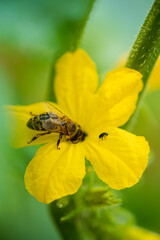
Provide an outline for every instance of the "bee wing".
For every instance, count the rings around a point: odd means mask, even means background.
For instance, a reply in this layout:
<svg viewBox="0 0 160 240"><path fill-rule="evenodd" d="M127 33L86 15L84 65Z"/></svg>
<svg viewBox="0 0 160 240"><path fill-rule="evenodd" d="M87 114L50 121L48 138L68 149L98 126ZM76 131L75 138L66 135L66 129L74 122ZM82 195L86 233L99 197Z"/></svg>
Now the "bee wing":
<svg viewBox="0 0 160 240"><path fill-rule="evenodd" d="M69 119L66 115L61 112L54 104L55 103L48 102L44 102L45 107L48 112L50 116L50 119L49 119L44 122L43 123L43 127L48 131L56 132L60 133L67 134L67 131L65 127L63 127L62 122L64 125L65 120L68 119Z"/></svg>
<svg viewBox="0 0 160 240"><path fill-rule="evenodd" d="M43 126L46 130L47 131L55 132L60 133L67 134L67 130L64 126L63 128L62 122L63 124L63 120L57 118L57 120L54 116L54 118L51 118L43 122Z"/></svg>
<svg viewBox="0 0 160 240"><path fill-rule="evenodd" d="M43 103L46 108L47 110L48 108L48 112L50 112L56 115L61 118L65 118L63 119L68 118L65 114L60 111L53 103L49 102L45 102Z"/></svg>

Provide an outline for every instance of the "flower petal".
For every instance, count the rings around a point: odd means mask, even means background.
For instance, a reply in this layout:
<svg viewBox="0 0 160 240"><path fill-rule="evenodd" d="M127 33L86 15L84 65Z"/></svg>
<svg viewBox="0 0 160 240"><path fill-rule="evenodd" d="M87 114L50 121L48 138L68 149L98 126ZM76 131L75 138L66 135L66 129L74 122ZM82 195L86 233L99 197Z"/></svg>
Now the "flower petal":
<svg viewBox="0 0 160 240"><path fill-rule="evenodd" d="M64 108L67 112L66 114L71 117L72 120L77 121L80 125L80 120L84 112L85 103L87 102L90 94L95 92L98 86L98 77L95 64L89 57L84 50L78 48L74 53L68 52L61 57L58 62L56 66L56 75L54 83L55 91L58 102L58 104Z"/></svg>
<svg viewBox="0 0 160 240"><path fill-rule="evenodd" d="M148 86L149 84L149 89L147 90L153 90L160 89L160 82L159 78L160 74L160 56L159 56L154 67L152 71L149 79L149 83Z"/></svg>
<svg viewBox="0 0 160 240"><path fill-rule="evenodd" d="M86 156L88 160L92 163L98 176L106 183L112 188L117 189L122 189L128 187L130 187L138 182L143 172L147 165L148 160L149 148L148 144L144 137L138 137L121 129L109 127L103 130L100 128L96 130L92 134L86 138ZM99 139L99 135L103 132L107 132L109 134L103 138Z"/></svg>
<svg viewBox="0 0 160 240"><path fill-rule="evenodd" d="M51 112L51 111L45 101L40 103L33 104L26 106L7 106L5 107L7 116L9 116L9 118L12 123L7 125L11 128L10 129L11 141L13 146L17 148L27 146L45 143L47 142L56 141L58 138L59 133L54 133L45 135L38 138L31 143L29 145L28 143L36 134L45 133L41 131L36 131L28 128L26 125L29 119L33 117L31 114L38 115L47 112ZM57 107L57 105L52 103L50 103L56 107Z"/></svg>
<svg viewBox="0 0 160 240"><path fill-rule="evenodd" d="M93 114L92 123L94 129L95 125L101 125L105 123L111 126L122 126L129 118L132 114L135 109L138 96L139 93L142 89L143 84L141 79L142 75L138 72L134 70L127 68L119 68L119 69L112 71L107 74L103 83L97 93L95 99L95 109Z"/></svg>
<svg viewBox="0 0 160 240"><path fill-rule="evenodd" d="M49 203L53 201L69 194L72 194L76 192L80 186L83 178L85 174L85 164L84 155L80 149L81 144L73 144L66 142L62 142L60 145L60 150L56 148L56 144L49 143L41 147L37 152L35 156L29 164L26 170L25 177L25 183L26 187L30 194L34 196L38 201L45 203Z"/></svg>

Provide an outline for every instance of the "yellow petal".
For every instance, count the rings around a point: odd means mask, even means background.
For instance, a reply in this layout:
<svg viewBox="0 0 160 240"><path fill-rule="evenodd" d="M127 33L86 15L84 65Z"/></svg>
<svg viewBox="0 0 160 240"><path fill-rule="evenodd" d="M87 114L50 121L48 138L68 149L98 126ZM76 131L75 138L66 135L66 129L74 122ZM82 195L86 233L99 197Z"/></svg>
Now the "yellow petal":
<svg viewBox="0 0 160 240"><path fill-rule="evenodd" d="M149 90L151 90L160 89L160 56L157 60L155 65L151 73L149 80Z"/></svg>
<svg viewBox="0 0 160 240"><path fill-rule="evenodd" d="M90 94L95 92L97 88L98 84L98 77L95 64L94 63L85 52L84 50L78 48L74 53L68 52L61 57L58 62L56 66L56 75L54 84L56 96L58 101L58 104L64 108L67 112L67 115L73 120L78 122L80 125L82 116L84 112L85 105L88 100Z"/></svg>
<svg viewBox="0 0 160 240"><path fill-rule="evenodd" d="M61 142L59 151L54 143L49 143L41 147L37 152L35 156L29 164L26 170L25 177L25 184L28 192L41 202L45 203L49 203L56 199L58 199L69 194L72 194L76 192L80 186L83 178L85 174L85 164L84 155L80 149L81 144L74 144L66 142Z"/></svg>
<svg viewBox="0 0 160 240"><path fill-rule="evenodd" d="M58 138L58 133L54 133L42 136L33 141L32 143L28 144L28 143L35 135L40 133L44 133L45 132L36 131L28 128L26 125L29 119L33 117L31 114L38 115L47 112L51 112L51 111L45 101L40 103L33 104L26 106L8 106L4 107L6 108L7 119L9 119L8 125L10 129L11 141L12 145L17 148L27 146L45 143L47 142L56 141ZM57 107L56 103L53 105Z"/></svg>
<svg viewBox="0 0 160 240"><path fill-rule="evenodd" d="M93 134L91 134L85 139L86 145L86 150L87 152L86 156L88 160L92 163L98 176L113 189L121 189L129 187L137 183L147 165L148 160L149 148L148 144L144 137L138 137L121 129L110 127L105 128L101 128L94 130ZM102 139L99 139L99 135L104 132L108 132L108 136L106 136Z"/></svg>
<svg viewBox="0 0 160 240"><path fill-rule="evenodd" d="M107 74L103 83L97 93L95 99L95 104L94 102L95 108L93 113L92 122L93 126L101 125L105 123L111 126L120 126L124 124L129 118L135 109L138 96L139 93L142 89L142 75L138 72L134 70L127 68L119 68L119 69L112 71Z"/></svg>

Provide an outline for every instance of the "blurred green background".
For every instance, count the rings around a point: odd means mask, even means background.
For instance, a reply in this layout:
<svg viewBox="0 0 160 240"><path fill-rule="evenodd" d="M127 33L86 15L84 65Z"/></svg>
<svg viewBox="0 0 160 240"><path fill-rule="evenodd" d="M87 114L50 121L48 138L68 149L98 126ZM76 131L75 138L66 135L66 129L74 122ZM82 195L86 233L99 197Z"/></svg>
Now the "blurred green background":
<svg viewBox="0 0 160 240"><path fill-rule="evenodd" d="M0 101L1 107L6 104L28 104L45 100L49 80L51 76L52 63L57 50L66 44L72 34L72 30L69 26L82 19L86 12L88 0L27 0L23 1L9 0L4 1L0 0ZM0 166L0 239L60 239L58 232L54 226L46 205L39 203L25 190L23 178L26 166L34 155L37 147L30 147L22 149L12 149L8 143L6 118L1 108L1 113L0 124L1 128L0 149L1 155ZM90 15L81 43L81 47L85 49L97 65L101 83L106 72L112 69L123 54L129 51L133 44L137 34L153 2L152 0L136 0L132 1L124 0L97 0ZM148 93L144 100L134 131L137 135L144 135L149 142L152 150L151 154L150 163L142 179L136 186L122 191L123 207L127 208L135 215L137 223L141 226L160 233L160 193L159 189L160 179L159 168L160 170L160 143L159 139L160 133L160 113L159 109L160 95L160 90L156 90Z"/></svg>

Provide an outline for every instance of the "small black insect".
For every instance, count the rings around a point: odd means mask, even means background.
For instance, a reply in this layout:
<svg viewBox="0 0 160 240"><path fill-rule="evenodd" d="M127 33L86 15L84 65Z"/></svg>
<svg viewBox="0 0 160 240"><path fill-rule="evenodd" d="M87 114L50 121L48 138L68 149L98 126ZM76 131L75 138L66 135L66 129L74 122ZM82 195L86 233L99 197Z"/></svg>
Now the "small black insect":
<svg viewBox="0 0 160 240"><path fill-rule="evenodd" d="M108 133L104 132L105 133L101 133L99 136L99 140L100 139L102 138L102 140L104 136L108 136Z"/></svg>

